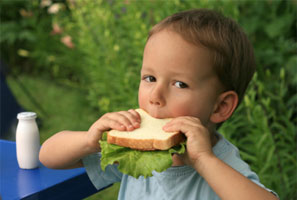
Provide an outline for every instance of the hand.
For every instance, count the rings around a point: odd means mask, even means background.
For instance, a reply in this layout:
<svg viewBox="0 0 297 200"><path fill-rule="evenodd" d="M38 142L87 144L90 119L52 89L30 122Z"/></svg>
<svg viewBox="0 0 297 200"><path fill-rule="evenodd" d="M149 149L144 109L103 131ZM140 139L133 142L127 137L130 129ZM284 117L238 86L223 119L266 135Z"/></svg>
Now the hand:
<svg viewBox="0 0 297 200"><path fill-rule="evenodd" d="M211 139L211 135L207 128L202 125L201 121L197 118L193 117L184 116L182 117L178 117L174 119L165 125L163 129L168 132L174 131L172 132L182 132L187 138L187 150L186 154L182 155L181 156L182 161L186 164L190 165L195 168L199 167L199 162L203 156L214 156L213 152L212 151Z"/></svg>
<svg viewBox="0 0 297 200"><path fill-rule="evenodd" d="M106 131L108 131L112 129L122 131L131 131L135 129L140 127L141 120L140 116L135 110L131 109L127 111L114 112L105 114L100 118L92 125L88 131L88 138L90 147L92 147L97 150L95 151L100 151L100 147L98 141L102 138L102 134Z"/></svg>
<svg viewBox="0 0 297 200"><path fill-rule="evenodd" d="M247 178L224 162L216 157L215 156L212 151L211 134L206 127L202 125L199 119L192 117L178 117L171 121L162 128L166 131L179 131L185 134L187 138L187 150L186 154L181 156L181 157L185 163L191 165L202 176L217 195L222 199L270 199L276 200L277 198L271 193L256 184Z"/></svg>

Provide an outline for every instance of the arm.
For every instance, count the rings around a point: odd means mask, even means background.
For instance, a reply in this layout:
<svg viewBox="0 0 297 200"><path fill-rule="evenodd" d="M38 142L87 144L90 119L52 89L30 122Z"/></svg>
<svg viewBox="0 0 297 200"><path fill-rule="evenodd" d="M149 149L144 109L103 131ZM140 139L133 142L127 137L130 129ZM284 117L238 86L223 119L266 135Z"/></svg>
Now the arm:
<svg viewBox="0 0 297 200"><path fill-rule="evenodd" d="M217 194L222 199L251 199L255 200L259 199L268 199L275 200L278 198L263 188L259 186L250 180L216 157L214 156L206 156L203 158L201 157L200 161L196 164L195 168L204 178Z"/></svg>
<svg viewBox="0 0 297 200"><path fill-rule="evenodd" d="M192 166L202 176L221 199L235 200L239 199L243 200L247 199L251 199L255 200L266 199L276 200L277 198L273 194L262 188L238 172L215 156L212 151L211 139L209 131L201 123L199 119L192 117L180 117L174 119L165 126L164 127L164 131L179 131L185 134L187 138L187 153L181 157L184 162Z"/></svg>
<svg viewBox="0 0 297 200"><path fill-rule="evenodd" d="M63 131L54 135L44 142L40 150L39 157L40 161L46 166L50 168L58 169L82 167L81 158L89 154L96 152L100 147L91 148L88 144L88 138L87 136L88 132L78 131L77 132L73 131Z"/></svg>
<svg viewBox="0 0 297 200"><path fill-rule="evenodd" d="M90 154L95 153L100 151L100 146L98 141L101 139L103 133L111 129L122 130L132 130L140 126L140 117L138 113L132 109L128 111L124 111L105 114L92 125L88 131L63 131L58 133L54 135L44 142L40 150L39 157L40 161L46 166L50 168L61 169L80 167L83 167L81 159L86 156Z"/></svg>

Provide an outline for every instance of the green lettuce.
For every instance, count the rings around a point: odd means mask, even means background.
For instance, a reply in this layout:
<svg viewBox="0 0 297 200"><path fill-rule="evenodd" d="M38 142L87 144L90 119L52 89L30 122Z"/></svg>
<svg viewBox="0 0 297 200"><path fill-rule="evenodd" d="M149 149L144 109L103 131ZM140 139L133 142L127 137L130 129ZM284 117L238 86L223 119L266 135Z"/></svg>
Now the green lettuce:
<svg viewBox="0 0 297 200"><path fill-rule="evenodd" d="M154 151L140 151L107 143L105 135L100 142L101 148L101 165L102 171L110 164L118 163L118 169L123 173L137 178L141 176L147 177L152 176L152 171L160 172L164 171L172 165L172 153L183 154L185 151L185 143L175 146L168 150L158 151L160 150Z"/></svg>

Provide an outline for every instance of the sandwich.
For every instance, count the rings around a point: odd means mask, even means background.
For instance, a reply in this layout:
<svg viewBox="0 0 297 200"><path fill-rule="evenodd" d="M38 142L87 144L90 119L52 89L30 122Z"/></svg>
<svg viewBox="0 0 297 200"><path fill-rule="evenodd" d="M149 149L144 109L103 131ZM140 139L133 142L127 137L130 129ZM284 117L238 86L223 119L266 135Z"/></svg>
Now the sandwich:
<svg viewBox="0 0 297 200"><path fill-rule="evenodd" d="M109 144L113 144L138 150L144 151L163 150L167 150L176 145L181 143L184 139L183 134L178 132L166 132L161 128L172 119L159 119L151 117L148 113L141 109L135 110L140 114L141 118L141 124L140 128L136 129L133 131L123 131L111 130L107 135L107 141Z"/></svg>
<svg viewBox="0 0 297 200"><path fill-rule="evenodd" d="M104 170L108 164L118 163L118 168L122 173L130 175L136 178L140 176L148 177L153 175L153 171L160 172L164 171L172 165L172 153L183 154L185 151L185 138L183 134L179 132L166 132L161 128L172 119L158 119L151 116L148 113L141 109L135 109L140 114L141 120L140 128L138 128L132 131L124 131L112 130L106 133L100 142L101 148L101 168Z"/></svg>

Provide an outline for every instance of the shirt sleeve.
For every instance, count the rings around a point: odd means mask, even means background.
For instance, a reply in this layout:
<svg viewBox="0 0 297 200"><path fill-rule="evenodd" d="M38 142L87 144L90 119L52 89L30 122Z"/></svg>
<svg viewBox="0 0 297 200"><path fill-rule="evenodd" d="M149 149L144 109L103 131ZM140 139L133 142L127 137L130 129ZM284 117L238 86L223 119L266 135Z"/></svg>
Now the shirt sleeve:
<svg viewBox="0 0 297 200"><path fill-rule="evenodd" d="M101 189L107 186L116 182L120 182L122 178L122 173L117 170L117 166L115 165L108 165L104 171L102 170L100 165L101 161L101 154L99 153L95 153L97 154L92 154L87 156L82 159L83 163L84 166L89 177L89 178L97 190Z"/></svg>
<svg viewBox="0 0 297 200"><path fill-rule="evenodd" d="M259 186L272 193L273 194L278 198L279 198L277 194L277 193L270 189L265 187L260 181L260 180L257 174L250 169L249 165L242 160L241 160L239 152L237 148L235 150L231 151L234 155L235 154L236 159L235 159L232 161L229 160L229 165L246 177L253 182Z"/></svg>
<svg viewBox="0 0 297 200"><path fill-rule="evenodd" d="M249 172L249 173L245 175L246 174L242 174L244 175L249 179L259 186L263 188L269 192L271 192L273 194L279 199L279 197L277 193L270 189L265 187L260 181L258 176L257 175L257 174L252 171Z"/></svg>

